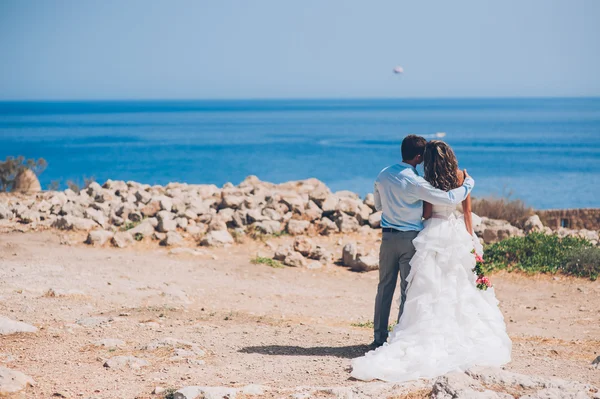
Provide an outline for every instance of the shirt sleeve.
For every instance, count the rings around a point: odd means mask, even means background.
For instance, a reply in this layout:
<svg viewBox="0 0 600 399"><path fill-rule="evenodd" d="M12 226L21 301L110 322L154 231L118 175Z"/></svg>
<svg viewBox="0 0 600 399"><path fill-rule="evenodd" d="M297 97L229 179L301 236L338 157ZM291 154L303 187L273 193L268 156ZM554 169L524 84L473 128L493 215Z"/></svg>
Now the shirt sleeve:
<svg viewBox="0 0 600 399"><path fill-rule="evenodd" d="M470 177L466 178L462 186L447 192L439 189L435 188L422 177L417 177L414 188L417 198L435 205L453 205L458 204L465 200L474 187L475 181Z"/></svg>
<svg viewBox="0 0 600 399"><path fill-rule="evenodd" d="M374 184L374 200L375 208L377 211L381 211L382 209L381 199L380 195L377 180Z"/></svg>

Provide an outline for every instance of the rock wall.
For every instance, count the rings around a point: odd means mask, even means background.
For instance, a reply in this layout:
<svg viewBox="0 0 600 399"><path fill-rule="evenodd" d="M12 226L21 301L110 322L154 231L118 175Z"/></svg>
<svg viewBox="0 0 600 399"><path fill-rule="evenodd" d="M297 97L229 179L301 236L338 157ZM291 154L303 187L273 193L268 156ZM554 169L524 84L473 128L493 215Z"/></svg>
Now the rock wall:
<svg viewBox="0 0 600 399"><path fill-rule="evenodd" d="M554 230L557 230L562 227L564 228L575 229L600 230L600 209L596 208L589 208L586 209L547 210L537 212L537 213L544 224Z"/></svg>

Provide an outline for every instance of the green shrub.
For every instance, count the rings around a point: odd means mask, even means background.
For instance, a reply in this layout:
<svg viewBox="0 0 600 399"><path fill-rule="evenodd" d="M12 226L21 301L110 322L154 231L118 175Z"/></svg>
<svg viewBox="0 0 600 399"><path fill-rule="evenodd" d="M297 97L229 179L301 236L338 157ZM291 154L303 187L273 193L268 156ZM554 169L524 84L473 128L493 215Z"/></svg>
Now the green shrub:
<svg viewBox="0 0 600 399"><path fill-rule="evenodd" d="M13 157L8 156L6 160L0 163L0 192L4 192L11 191L15 182L16 176L25 169L30 169L37 175L41 174L47 166L47 162L42 158L37 160L33 159L26 159L23 156Z"/></svg>
<svg viewBox="0 0 600 399"><path fill-rule="evenodd" d="M571 251L566 257L566 261L562 271L566 274L582 277L586 277L594 281L597 279L600 274L600 248L596 247L588 247L584 248L578 248Z"/></svg>
<svg viewBox="0 0 600 399"><path fill-rule="evenodd" d="M566 272L565 266L572 258L574 251L592 248L593 244L583 238L573 237L567 237L561 238L556 235L548 235L541 233L532 233L523 237L512 237L488 246L485 251L484 260L484 271L489 271L505 269L512 270L519 270L529 273L549 273ZM583 274L576 274L583 277Z"/></svg>
<svg viewBox="0 0 600 399"><path fill-rule="evenodd" d="M250 263L257 264L264 264L274 268L283 268L284 266L282 263L276 260L266 257L262 257L258 256L250 261L252 262Z"/></svg>

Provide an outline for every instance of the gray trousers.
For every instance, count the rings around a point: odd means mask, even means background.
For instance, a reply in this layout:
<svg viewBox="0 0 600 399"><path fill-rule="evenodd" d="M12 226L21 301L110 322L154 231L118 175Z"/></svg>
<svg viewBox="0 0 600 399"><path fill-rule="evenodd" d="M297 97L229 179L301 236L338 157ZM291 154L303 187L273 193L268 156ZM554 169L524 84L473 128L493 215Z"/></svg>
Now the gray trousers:
<svg viewBox="0 0 600 399"><path fill-rule="evenodd" d="M410 272L410 261L415 253L415 249L412 241L417 237L419 231L411 231L399 232L384 232L382 238L380 250L379 275L379 282L375 302L374 325L374 341L380 343L386 342L388 337L388 326L391 307L399 273L401 278L401 301L398 318L399 321L404 309L404 303L406 298L407 278Z"/></svg>

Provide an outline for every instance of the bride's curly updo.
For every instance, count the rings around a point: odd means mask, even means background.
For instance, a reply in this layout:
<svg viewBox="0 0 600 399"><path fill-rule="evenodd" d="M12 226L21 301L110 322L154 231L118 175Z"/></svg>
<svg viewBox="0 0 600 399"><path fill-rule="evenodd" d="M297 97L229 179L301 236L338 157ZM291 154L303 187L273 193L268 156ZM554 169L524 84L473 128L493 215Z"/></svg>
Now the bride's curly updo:
<svg viewBox="0 0 600 399"><path fill-rule="evenodd" d="M449 145L442 141L437 140L433 140L427 143L424 153L424 165L425 179L434 187L446 191L451 190L460 186L458 175L458 163L455 154Z"/></svg>

